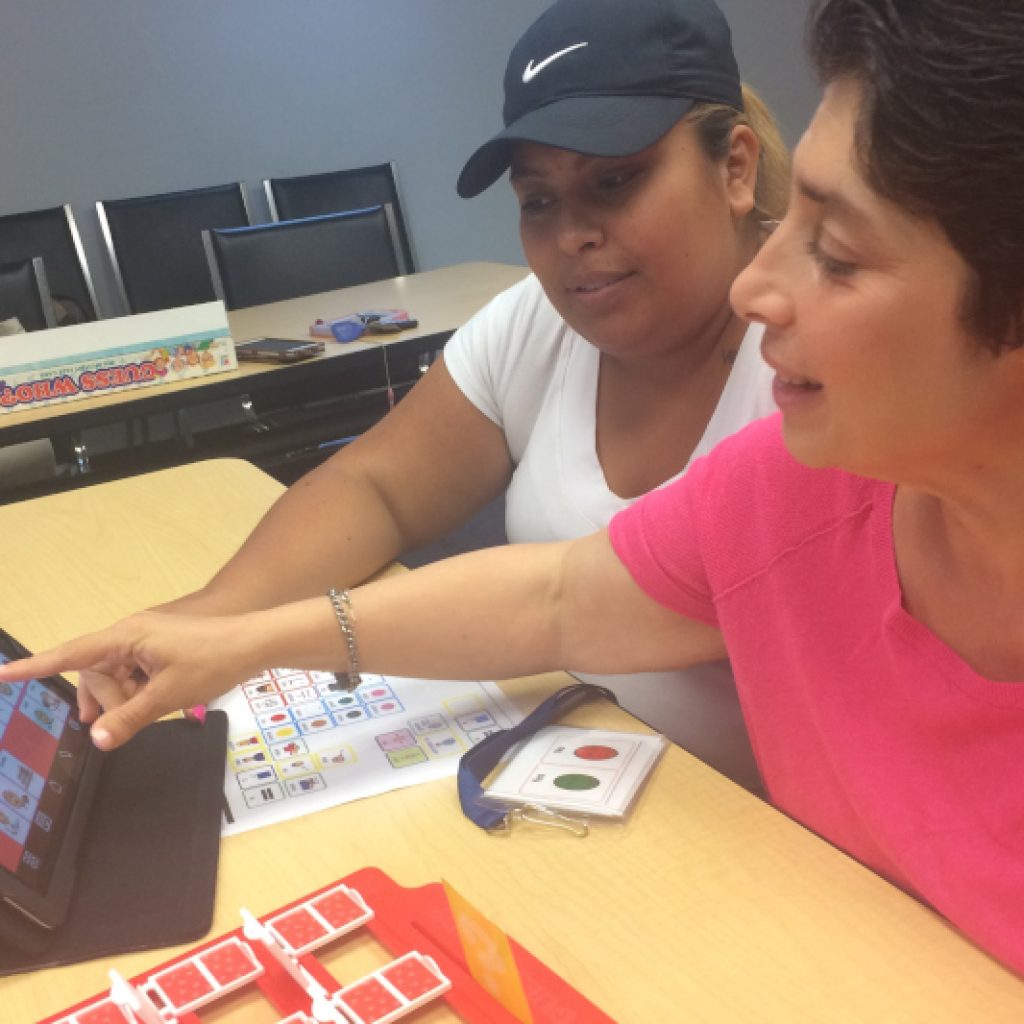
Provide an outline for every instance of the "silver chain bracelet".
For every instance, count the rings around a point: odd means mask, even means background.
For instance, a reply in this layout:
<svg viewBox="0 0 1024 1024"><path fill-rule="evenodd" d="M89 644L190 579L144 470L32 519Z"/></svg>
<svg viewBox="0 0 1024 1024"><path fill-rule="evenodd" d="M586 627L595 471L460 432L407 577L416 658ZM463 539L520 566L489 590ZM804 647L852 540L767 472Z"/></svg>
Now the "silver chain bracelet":
<svg viewBox="0 0 1024 1024"><path fill-rule="evenodd" d="M330 600L345 642L348 659L348 666L344 681L348 691L352 691L361 684L358 666L358 656L356 638L353 624L354 618L350 594L348 590L339 591L331 587L327 593ZM341 682L341 674L336 674Z"/></svg>

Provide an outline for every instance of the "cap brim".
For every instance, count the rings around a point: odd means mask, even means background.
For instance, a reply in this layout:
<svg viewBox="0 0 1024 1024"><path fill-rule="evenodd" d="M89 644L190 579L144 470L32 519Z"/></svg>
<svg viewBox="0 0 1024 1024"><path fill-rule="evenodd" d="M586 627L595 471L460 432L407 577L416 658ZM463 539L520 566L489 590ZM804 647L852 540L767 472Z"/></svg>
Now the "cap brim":
<svg viewBox="0 0 1024 1024"><path fill-rule="evenodd" d="M515 145L520 142L533 142L594 156L623 156L638 152L657 142L671 127L693 107L696 101L686 97L636 96L588 96L562 99L528 113L481 146L468 160L458 178L457 191L463 199L476 196L500 178L510 165Z"/></svg>

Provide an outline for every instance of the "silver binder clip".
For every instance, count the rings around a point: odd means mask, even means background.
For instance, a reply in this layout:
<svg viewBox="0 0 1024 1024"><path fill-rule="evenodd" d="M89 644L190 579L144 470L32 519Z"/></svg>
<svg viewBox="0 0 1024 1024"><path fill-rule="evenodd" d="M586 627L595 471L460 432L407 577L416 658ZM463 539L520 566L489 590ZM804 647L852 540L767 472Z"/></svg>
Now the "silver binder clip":
<svg viewBox="0 0 1024 1024"><path fill-rule="evenodd" d="M565 830L576 837L583 838L589 834L589 827L586 822L559 813L537 804L529 804L509 810L500 825L487 830L488 835L499 836L509 836L515 823Z"/></svg>

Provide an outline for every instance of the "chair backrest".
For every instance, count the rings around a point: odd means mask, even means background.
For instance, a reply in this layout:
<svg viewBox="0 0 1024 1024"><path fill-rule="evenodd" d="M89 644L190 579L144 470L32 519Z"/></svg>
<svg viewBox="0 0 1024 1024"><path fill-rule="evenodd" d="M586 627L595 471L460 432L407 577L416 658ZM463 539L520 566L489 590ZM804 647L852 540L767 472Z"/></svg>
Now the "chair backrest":
<svg viewBox="0 0 1024 1024"><path fill-rule="evenodd" d="M271 215L275 221L302 218L390 203L393 209L404 266L399 273L409 273L416 270L411 243L403 214L395 164L389 162L376 165L305 176L270 178L264 180L264 186Z"/></svg>
<svg viewBox="0 0 1024 1024"><path fill-rule="evenodd" d="M37 256L43 258L53 300L60 304L64 316L58 316L58 322L75 322L96 320L99 314L94 287L77 227L70 205L8 215L0 217L0 264L28 261Z"/></svg>
<svg viewBox="0 0 1024 1024"><path fill-rule="evenodd" d="M37 331L56 326L56 322L42 257L34 257L26 260L0 265L0 322L16 317L24 331Z"/></svg>
<svg viewBox="0 0 1024 1024"><path fill-rule="evenodd" d="M203 237L215 290L228 309L237 309L332 290L396 276L399 271L391 211L384 205L366 209L234 229L204 231Z"/></svg>
<svg viewBox="0 0 1024 1024"><path fill-rule="evenodd" d="M241 182L164 194L97 202L97 212L122 300L128 312L139 313L211 301L215 298L204 251L202 233L206 229L236 227L251 224L246 194Z"/></svg>

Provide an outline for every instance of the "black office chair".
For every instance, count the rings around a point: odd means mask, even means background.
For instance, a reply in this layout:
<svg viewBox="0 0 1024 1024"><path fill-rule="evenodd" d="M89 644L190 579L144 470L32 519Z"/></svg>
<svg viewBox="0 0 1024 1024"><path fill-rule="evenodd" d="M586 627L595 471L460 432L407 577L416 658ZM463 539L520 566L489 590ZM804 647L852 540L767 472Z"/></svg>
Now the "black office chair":
<svg viewBox="0 0 1024 1024"><path fill-rule="evenodd" d="M203 231L203 238L215 291L229 310L278 301L397 276L399 272L398 246L391 209L386 205L328 215L232 229Z"/></svg>
<svg viewBox="0 0 1024 1024"><path fill-rule="evenodd" d="M245 190L241 182L222 185L164 194L97 202L96 209L122 301L129 313L139 313L211 301L216 297L210 277L202 240L202 230L245 226L251 223Z"/></svg>
<svg viewBox="0 0 1024 1024"><path fill-rule="evenodd" d="M42 258L34 258L0 265L0 321L16 319L23 331L30 332L55 327L56 323ZM0 447L0 502L6 500L8 493L22 487L40 484L53 478L59 473L53 443L45 439L31 441ZM0 346L6 340L0 336Z"/></svg>
<svg viewBox="0 0 1024 1024"><path fill-rule="evenodd" d="M9 215L0 217L0 264L17 263L39 256L45 261L46 272L58 324L97 320L99 311L93 284L77 227L70 206L65 205L52 208Z"/></svg>
<svg viewBox="0 0 1024 1024"><path fill-rule="evenodd" d="M271 216L275 221L302 218L390 203L393 210L403 263L399 273L411 273L416 269L411 244L403 215L394 161L377 165L304 176L269 178L263 181Z"/></svg>
<svg viewBox="0 0 1024 1024"><path fill-rule="evenodd" d="M0 265L0 321L16 318L24 331L29 332L51 328L57 326L42 257L34 257L23 261Z"/></svg>

